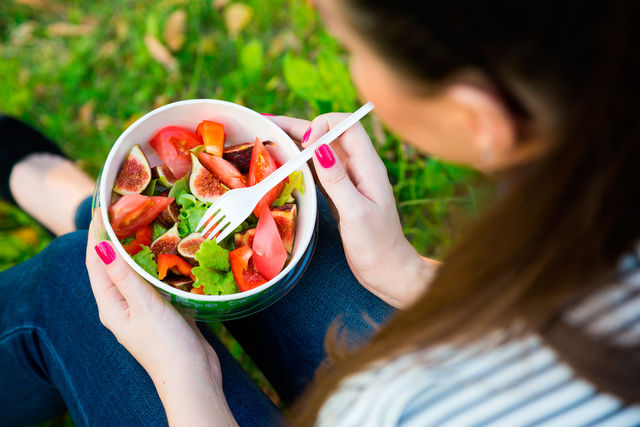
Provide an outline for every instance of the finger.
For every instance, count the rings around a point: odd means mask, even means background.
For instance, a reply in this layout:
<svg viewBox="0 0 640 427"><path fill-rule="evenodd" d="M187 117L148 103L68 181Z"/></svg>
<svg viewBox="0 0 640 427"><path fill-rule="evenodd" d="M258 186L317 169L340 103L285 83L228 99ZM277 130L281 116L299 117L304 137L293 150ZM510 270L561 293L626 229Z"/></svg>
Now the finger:
<svg viewBox="0 0 640 427"><path fill-rule="evenodd" d="M317 176L325 191L341 216L347 213L364 208L363 204L369 201L358 190L350 178L342 163L330 146L326 145L321 145L314 153L313 159Z"/></svg>
<svg viewBox="0 0 640 427"><path fill-rule="evenodd" d="M90 281L92 292L97 304L102 322L110 323L126 312L128 305L126 301L118 289L113 283L106 273L95 251L95 240L92 223L89 228L87 249L86 252L86 265Z"/></svg>
<svg viewBox="0 0 640 427"><path fill-rule="evenodd" d="M125 260L116 253L111 243L106 241L102 241L96 245L96 251L100 256L107 274L126 300L130 307L135 308L149 307L149 303L158 296L148 283L147 283L127 264Z"/></svg>
<svg viewBox="0 0 640 427"><path fill-rule="evenodd" d="M298 141L301 141L305 133L310 126L310 122L307 120L285 116L267 116L268 119L272 121L288 134L292 138Z"/></svg>

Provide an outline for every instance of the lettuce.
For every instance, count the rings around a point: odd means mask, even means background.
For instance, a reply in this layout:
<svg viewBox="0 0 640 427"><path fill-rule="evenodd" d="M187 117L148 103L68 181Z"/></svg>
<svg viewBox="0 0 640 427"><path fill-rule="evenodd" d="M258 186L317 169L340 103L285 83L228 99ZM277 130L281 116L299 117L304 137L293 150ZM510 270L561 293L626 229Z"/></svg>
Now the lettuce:
<svg viewBox="0 0 640 427"><path fill-rule="evenodd" d="M281 206L287 203L291 203L294 201L292 197L292 192L297 189L301 194L304 194L304 188L303 173L300 171L295 171L289 175L288 180L278 198L274 201L274 206Z"/></svg>
<svg viewBox="0 0 640 427"><path fill-rule="evenodd" d="M157 278L158 276L158 267L154 259L154 255L148 246L143 245L141 251L136 254L132 256L132 259L146 271L153 276Z"/></svg>
<svg viewBox="0 0 640 427"><path fill-rule="evenodd" d="M207 295L224 295L236 293L238 291L237 286L232 273L229 271L219 271L215 269L199 266L192 269L192 273L196 276L196 280L193 286L197 288L204 286L203 292Z"/></svg>
<svg viewBox="0 0 640 427"><path fill-rule="evenodd" d="M193 286L198 288L204 286L204 293L208 295L223 295L237 293L237 287L233 275L230 271L229 251L218 245L215 241L209 240L205 240L198 251L195 255L195 259L199 262L199 266L193 268L192 273L196 276L196 280Z"/></svg>
<svg viewBox="0 0 640 427"><path fill-rule="evenodd" d="M218 270L227 271L230 269L229 255L229 251L221 247L214 240L204 240L199 249L195 255L195 259L199 264L202 267L210 268Z"/></svg>
<svg viewBox="0 0 640 427"><path fill-rule="evenodd" d="M166 228L159 224L155 222L153 222L153 234L152 241L156 239L167 231L167 228Z"/></svg>
<svg viewBox="0 0 640 427"><path fill-rule="evenodd" d="M181 208L178 218L179 222L178 227L178 232L181 238L191 233L196 232L196 227L204 215L209 205L202 202L197 199L192 195L188 193L181 193L176 200L181 207Z"/></svg>
<svg viewBox="0 0 640 427"><path fill-rule="evenodd" d="M181 194L189 192L189 187L188 180L189 174L175 182L173 186L169 192L168 197L175 198L177 199Z"/></svg>

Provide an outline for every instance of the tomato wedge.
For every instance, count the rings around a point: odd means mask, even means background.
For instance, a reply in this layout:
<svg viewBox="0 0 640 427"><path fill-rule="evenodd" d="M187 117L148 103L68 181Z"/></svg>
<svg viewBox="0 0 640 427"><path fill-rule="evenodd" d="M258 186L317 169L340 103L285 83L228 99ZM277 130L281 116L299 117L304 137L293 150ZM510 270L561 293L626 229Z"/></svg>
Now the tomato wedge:
<svg viewBox="0 0 640 427"><path fill-rule="evenodd" d="M253 258L257 271L269 281L279 274L284 266L288 255L281 238L277 226L268 206L264 205L258 221L255 234L252 245L253 254Z"/></svg>
<svg viewBox="0 0 640 427"><path fill-rule="evenodd" d="M267 280L259 274L254 265L252 257L253 253L252 249L248 246L243 246L234 250L229 253L231 270L240 291L243 292L257 287L267 282Z"/></svg>
<svg viewBox="0 0 640 427"><path fill-rule="evenodd" d="M135 233L135 238L132 242L127 245L123 246L126 252L130 255L134 255L141 251L143 246L150 246L152 242L153 232L153 227L150 223L138 229Z"/></svg>
<svg viewBox="0 0 640 427"><path fill-rule="evenodd" d="M251 159L248 181L250 187L261 181L278 168L276 162L259 139L256 138L253 149ZM281 182L268 192L260 201L256 206L253 212L258 218L266 205L268 209L278 197L283 189L284 183Z"/></svg>
<svg viewBox="0 0 640 427"><path fill-rule="evenodd" d="M120 198L110 207L108 211L112 227L118 239L123 239L132 235L139 229L144 226L149 224L163 211L173 202L174 198L163 197L159 196L146 196L139 194L129 194Z"/></svg>
<svg viewBox="0 0 640 427"><path fill-rule="evenodd" d="M150 141L150 144L163 162L177 179L184 177L190 170L191 166L191 160L189 150L199 145L202 145L202 141L199 136L188 130L177 126L170 126L162 128Z"/></svg>
<svg viewBox="0 0 640 427"><path fill-rule="evenodd" d="M196 279L192 272L192 266L186 261L179 256L170 254L160 254L157 256L158 272L158 278L161 280L165 278L169 269L178 274L189 277L195 281Z"/></svg>
<svg viewBox="0 0 640 427"><path fill-rule="evenodd" d="M246 187L246 179L234 165L221 157L216 156L202 152L197 154L198 159L204 167L228 187L232 189Z"/></svg>
<svg viewBox="0 0 640 427"><path fill-rule="evenodd" d="M222 157L224 148L225 136L224 125L213 121L203 120L198 126L196 132L202 139L204 143L206 152L215 156Z"/></svg>

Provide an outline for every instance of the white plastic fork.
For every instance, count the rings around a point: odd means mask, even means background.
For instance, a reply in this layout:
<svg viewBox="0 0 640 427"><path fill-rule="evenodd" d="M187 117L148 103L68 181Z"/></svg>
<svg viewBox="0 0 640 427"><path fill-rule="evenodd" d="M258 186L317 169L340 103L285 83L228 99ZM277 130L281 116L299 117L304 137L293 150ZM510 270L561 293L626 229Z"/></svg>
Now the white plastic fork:
<svg viewBox="0 0 640 427"><path fill-rule="evenodd" d="M230 190L218 198L206 212L198 224L196 230L203 228L202 234L206 234L211 228L216 226L207 236L207 240L217 235L216 240L217 244L231 233L248 217L265 194L292 173L304 165L312 156L315 150L321 145L331 143L360 120L375 107L372 103L368 102L298 154L254 186Z"/></svg>

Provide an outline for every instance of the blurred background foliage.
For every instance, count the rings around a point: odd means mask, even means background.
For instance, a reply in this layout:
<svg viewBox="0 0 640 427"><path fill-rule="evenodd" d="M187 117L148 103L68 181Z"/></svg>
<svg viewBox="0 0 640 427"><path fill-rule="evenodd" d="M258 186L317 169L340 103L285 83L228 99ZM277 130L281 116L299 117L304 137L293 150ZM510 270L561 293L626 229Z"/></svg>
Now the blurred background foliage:
<svg viewBox="0 0 640 427"><path fill-rule="evenodd" d="M96 177L112 144L123 130L148 111L170 102L191 98L216 98L236 102L260 112L288 115L310 119L319 114L332 111L352 111L359 103L348 71L346 55L326 29L308 0L109 0L1 0L0 5L0 112L16 116L33 125L59 144L63 151L89 173ZM422 156L391 133L374 117L367 117L365 125L388 170L407 236L422 254L440 257L449 246L461 227L476 212L475 173ZM53 238L13 205L0 201L0 271L35 255ZM237 358L247 358L237 344L227 340Z"/></svg>

